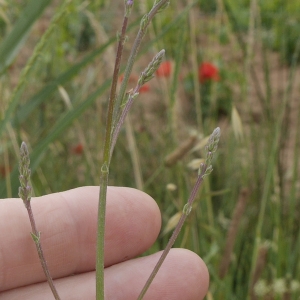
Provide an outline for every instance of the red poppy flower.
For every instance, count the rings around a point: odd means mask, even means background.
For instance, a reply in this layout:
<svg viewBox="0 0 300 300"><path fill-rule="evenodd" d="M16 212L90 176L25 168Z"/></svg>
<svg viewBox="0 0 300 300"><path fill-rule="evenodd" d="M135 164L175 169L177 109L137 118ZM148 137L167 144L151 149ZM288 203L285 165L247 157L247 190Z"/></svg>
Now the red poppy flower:
<svg viewBox="0 0 300 300"><path fill-rule="evenodd" d="M2 166L1 164L0 169L0 173L2 178L5 178L12 170L12 169L9 165L8 171L3 164Z"/></svg>
<svg viewBox="0 0 300 300"><path fill-rule="evenodd" d="M74 154L81 155L83 152L83 145L81 144L76 145L75 147L73 147L72 151Z"/></svg>
<svg viewBox="0 0 300 300"><path fill-rule="evenodd" d="M139 91L139 93L145 93L149 91L150 89L150 85L149 84L145 84L142 86L141 87Z"/></svg>
<svg viewBox="0 0 300 300"><path fill-rule="evenodd" d="M159 77L169 77L171 75L172 67L171 62L169 61L164 61L166 62L162 62L159 67L156 71L156 76Z"/></svg>
<svg viewBox="0 0 300 300"><path fill-rule="evenodd" d="M138 79L138 76L134 74L131 74L129 78L129 82L133 83L132 82L136 83ZM119 77L119 82L122 82L124 78L124 74L121 74Z"/></svg>
<svg viewBox="0 0 300 300"><path fill-rule="evenodd" d="M207 62L203 62L200 66L199 69L198 74L200 82L203 83L207 81L213 80L216 81L220 80L219 73L219 71L217 67L211 63Z"/></svg>

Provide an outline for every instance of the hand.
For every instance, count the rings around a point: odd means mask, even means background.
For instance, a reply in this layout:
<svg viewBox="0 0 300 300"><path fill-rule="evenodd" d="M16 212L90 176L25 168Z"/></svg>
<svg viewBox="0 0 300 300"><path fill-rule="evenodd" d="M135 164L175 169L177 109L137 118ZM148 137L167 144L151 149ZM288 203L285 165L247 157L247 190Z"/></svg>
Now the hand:
<svg viewBox="0 0 300 300"><path fill-rule="evenodd" d="M95 299L96 225L99 187L83 187L63 192L32 199L32 208L38 230L41 232L41 242L46 260L57 290L62 300L77 300ZM153 199L143 192L130 188L108 187L105 242L105 299L116 300L135 300L159 258L161 252L145 257L133 259L137 255L141 254L153 244L160 230L161 220L159 209ZM29 300L53 300L54 298L48 285L41 267L34 243L30 235L31 229L29 219L22 200L17 199L0 200L0 300L12 300L16 299ZM208 288L208 274L205 264L197 255L190 251L182 249L172 249L146 294L144 299L158 300L192 299L199 300L204 298Z"/></svg>

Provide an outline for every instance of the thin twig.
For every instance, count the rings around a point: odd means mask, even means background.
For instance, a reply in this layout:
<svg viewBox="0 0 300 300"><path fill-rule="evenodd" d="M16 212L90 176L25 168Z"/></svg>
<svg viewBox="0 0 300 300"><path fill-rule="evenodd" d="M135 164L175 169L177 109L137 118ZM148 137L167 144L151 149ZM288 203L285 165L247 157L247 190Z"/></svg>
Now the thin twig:
<svg viewBox="0 0 300 300"><path fill-rule="evenodd" d="M99 195L98 215L97 236L97 247L96 270L96 300L104 300L104 243L105 225L106 203L106 199L110 162L113 146L112 148L113 125L118 124L121 107L125 93L125 91L135 58L144 35L149 24L153 17L168 4L169 0L161 0L155 4L148 14L144 16L141 22L139 31L134 43L125 71L123 80L118 97L116 99L116 90L119 71L124 42L125 42L125 34L129 15L133 5L133 0L125 0L125 15L123 21L121 34L119 40L111 90L109 98L106 126L106 130L103 155L103 164L101 168L100 190ZM146 79L143 73L138 84L140 87L143 83L141 78ZM117 131L115 139L118 135L118 131Z"/></svg>
<svg viewBox="0 0 300 300"><path fill-rule="evenodd" d="M155 56L144 71L141 74L137 84L133 91L128 94L128 98L127 100L123 105L124 107L120 114L120 115L117 119L118 121L113 131L112 135L112 139L110 151L110 158L111 158L117 139L121 128L130 109L132 105L134 100L139 94L140 88L141 88L143 84L147 82L153 78L153 75L160 65L165 54L165 50L163 49L157 54Z"/></svg>
<svg viewBox="0 0 300 300"><path fill-rule="evenodd" d="M169 252L179 234L184 223L192 208L192 205L196 197L198 191L205 176L209 175L212 171L212 167L211 162L214 154L217 149L218 144L220 137L220 129L219 127L214 130L209 139L206 149L207 153L205 163L202 163L199 169L198 174L197 180L194 186L187 202L183 209L183 212L171 237L159 260L156 265L149 277L140 294L137 300L142 300L153 280L157 274L161 266Z"/></svg>
<svg viewBox="0 0 300 300"><path fill-rule="evenodd" d="M181 216L166 247L163 252L153 270L142 290L138 298L138 300L142 300L144 296L158 272L160 268L172 247L179 234L184 223L190 211L185 211L185 209L184 208L184 212ZM196 194L203 180L203 174L202 174L198 176L196 183L191 194L188 202L193 202Z"/></svg>
<svg viewBox="0 0 300 300"><path fill-rule="evenodd" d="M103 160L103 164L101 170L101 180L99 196L98 214L97 243L96 273L96 300L104 300L104 244L106 203L107 186L108 182L109 168L110 154L111 136L113 120L113 113L115 104L117 83L118 79L122 55L125 41L126 37L126 31L128 22L128 18L133 2L128 0L125 4L125 10L126 12L124 16L121 33L119 39L112 82L109 99L107 116L106 127L105 141L104 145Z"/></svg>
<svg viewBox="0 0 300 300"><path fill-rule="evenodd" d="M155 15L167 6L170 0L161 0L157 2L156 1L149 13L145 14L142 19L141 22L139 31L133 44L126 68L124 72L124 76L116 102L116 108L114 112L114 119L115 125L118 121L117 117L120 113L121 106L124 99L126 89L128 82L132 69L137 54L143 38L150 23Z"/></svg>
<svg viewBox="0 0 300 300"><path fill-rule="evenodd" d="M129 115L125 121L126 135L130 154L133 168L133 172L137 189L142 190L143 190L144 185L141 167L139 152L138 151L136 141L133 130L130 118L129 119Z"/></svg>
<svg viewBox="0 0 300 300"><path fill-rule="evenodd" d="M234 210L233 215L231 221L230 227L227 234L226 241L224 249L223 257L222 258L219 269L219 276L222 280L224 278L228 271L231 259L230 260L231 256L236 238L236 237L241 219L245 210L246 206L249 196L249 191L247 188L243 188L240 192L239 198Z"/></svg>
<svg viewBox="0 0 300 300"><path fill-rule="evenodd" d="M19 170L20 174L19 179L20 180L19 195L23 202L27 210L31 225L32 229L31 237L35 243L36 247L42 267L47 280L53 294L56 300L61 300L56 289L44 256L42 248L40 241L40 233L37 229L32 211L31 204L31 196L32 188L30 184L30 176L31 172L29 167L30 165L30 161L28 149L26 143L23 141L20 150L20 157Z"/></svg>

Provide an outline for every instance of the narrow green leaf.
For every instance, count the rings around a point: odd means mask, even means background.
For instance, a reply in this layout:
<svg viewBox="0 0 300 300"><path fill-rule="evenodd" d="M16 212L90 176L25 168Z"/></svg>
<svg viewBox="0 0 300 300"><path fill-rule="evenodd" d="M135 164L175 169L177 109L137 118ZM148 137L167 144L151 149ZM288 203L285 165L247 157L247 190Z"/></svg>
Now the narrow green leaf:
<svg viewBox="0 0 300 300"><path fill-rule="evenodd" d="M38 166L44 154L50 143L57 139L72 122L82 114L109 86L110 80L108 80L98 89L77 107L63 115L56 123L47 137L34 146L33 152L31 154L31 163L32 172L34 172ZM111 43L115 41L114 37L101 47L90 54L80 62L62 74L54 81L50 83L28 101L27 104L17 111L16 117L12 121L14 125L24 122L29 116L31 112L51 95L51 93L55 92L59 84L63 85L67 82L98 55L102 53ZM158 40L164 37L173 27L177 26L179 20L185 16L189 9L193 6L191 4L187 9L170 23L168 27L154 40L146 44L141 51L140 55L148 51L151 46ZM11 174L11 179L13 194L13 196L17 196L18 182L18 170L14 169ZM6 197L6 187L5 182L3 179L0 183L0 197ZM129 28L129 30L134 28L139 24L139 20L136 20Z"/></svg>
<svg viewBox="0 0 300 300"><path fill-rule="evenodd" d="M75 76L86 66L92 62L95 58L101 54L112 44L117 41L117 37L113 37L104 44L99 48L95 50L82 59L79 63L75 64L70 68L44 87L36 94L26 101L26 103L18 109L16 115L12 121L13 125L19 124L25 121L33 110L50 97L57 89L58 85L63 85L73 78ZM128 32L135 28L139 25L139 19L131 24L128 28Z"/></svg>
<svg viewBox="0 0 300 300"><path fill-rule="evenodd" d="M109 79L100 87L96 91L91 94L81 103L78 106L62 115L58 121L55 124L52 129L49 133L43 140L39 141L37 145L35 145L30 157L31 165L31 170L32 174L34 173L47 149L50 143L57 139L72 123L76 119L89 107L94 103L99 96L107 90L111 83L111 79ZM13 192L13 196L16 197L17 195L19 183L18 176L18 169L16 166L11 173L11 187ZM5 182L3 179L0 183L0 193L1 197L6 197L6 187Z"/></svg>
<svg viewBox="0 0 300 300"><path fill-rule="evenodd" d="M35 1L37 0L32 0L27 5L18 19L10 33L5 37L0 46L0 74L2 74L5 70L12 62L17 55L20 49L24 43L32 26L35 22L40 16L45 8L50 4L52 0L43 0Z"/></svg>
<svg viewBox="0 0 300 300"><path fill-rule="evenodd" d="M52 95L52 93L56 92L59 85L63 85L66 83L79 73L84 67L92 62L95 58L106 50L112 43L116 41L116 36L102 46L86 56L86 57L76 64L60 75L53 81L48 84L44 87L36 94L32 97L23 105L17 110L15 118L13 120L13 125L19 124L25 121L33 110L37 107Z"/></svg>
<svg viewBox="0 0 300 300"><path fill-rule="evenodd" d="M10 98L8 106L5 112L4 110L2 121L1 119L0 123L0 138L8 122L10 121L12 114L20 100L23 90L26 84L27 78L32 70L48 39L51 34L56 27L60 20L64 16L67 11L67 6L70 1L64 1L60 8L56 13L52 19L50 24L48 28L36 45L32 55L28 60L25 66L22 70L19 81L12 94Z"/></svg>

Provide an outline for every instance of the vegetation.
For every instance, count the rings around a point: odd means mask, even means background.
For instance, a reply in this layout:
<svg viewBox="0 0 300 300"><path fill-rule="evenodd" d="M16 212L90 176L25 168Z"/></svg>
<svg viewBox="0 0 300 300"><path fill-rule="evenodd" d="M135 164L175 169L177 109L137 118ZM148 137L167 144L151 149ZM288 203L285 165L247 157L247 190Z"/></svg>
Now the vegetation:
<svg viewBox="0 0 300 300"><path fill-rule="evenodd" d="M185 225L174 246L185 247L199 254L208 266L211 278L208 299L253 299L298 299L300 295L299 163L300 135L299 79L300 25L300 5L298 0L236 1L230 0L208 1L189 1L170 2L170 7L155 18L146 35L137 62L130 77L128 90L137 84L138 75L161 48L166 50L165 62L156 73L156 77L144 85L130 112L115 148L110 167L110 185L138 187L151 195L161 208L163 223L162 234L147 254L164 248L187 200L196 178L196 171L205 154L204 149L208 135L217 127L221 127L222 135L218 151L214 160L214 171L204 183ZM116 34L120 27L124 9L122 0L118 5L105 0L93 1L65 1L61 4L51 0L29 1L26 5L21 1L4 1L0 2L0 75L0 197L17 197L19 184L18 175L19 146L24 139L30 148L33 192L36 196L69 189L84 185L99 185L108 94L115 56ZM134 3L121 69L123 70L142 16L153 5L152 0Z"/></svg>

